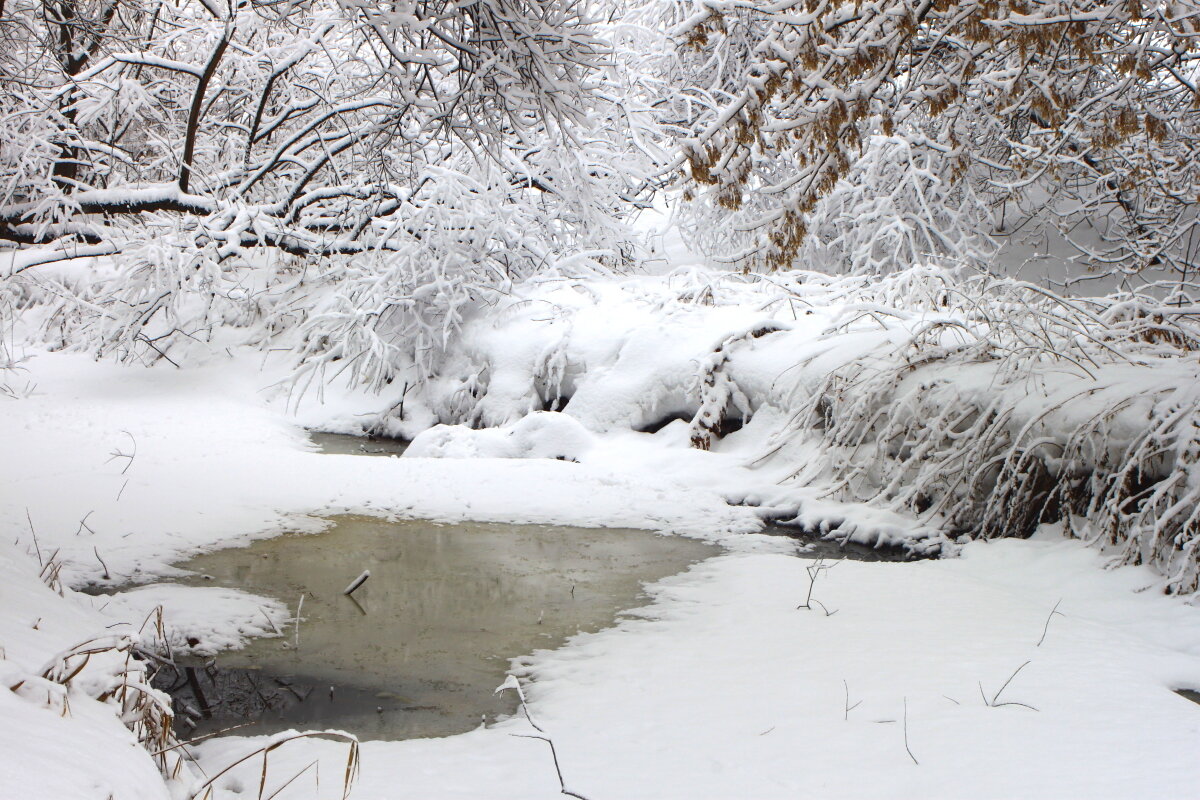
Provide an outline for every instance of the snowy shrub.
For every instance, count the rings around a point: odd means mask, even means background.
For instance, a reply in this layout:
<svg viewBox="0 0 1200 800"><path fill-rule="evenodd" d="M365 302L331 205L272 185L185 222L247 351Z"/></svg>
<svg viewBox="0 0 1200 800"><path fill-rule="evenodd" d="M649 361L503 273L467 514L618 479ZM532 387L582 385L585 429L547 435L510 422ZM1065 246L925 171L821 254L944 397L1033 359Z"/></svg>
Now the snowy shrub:
<svg viewBox="0 0 1200 800"><path fill-rule="evenodd" d="M71 692L77 691L100 702L114 706L117 714L142 747L149 751L162 776L169 780L190 776L172 730L173 715L170 699L163 693L150 687L144 662L134 656L142 651L139 636L127 633L99 635L53 656L36 675L28 675L9 681L9 688L15 693L35 702L45 702L64 716L69 716Z"/></svg>
<svg viewBox="0 0 1200 800"><path fill-rule="evenodd" d="M826 482L829 494L943 519L953 532L986 538L1029 535L1039 523L1062 519L1075 536L1115 547L1125 563L1150 563L1163 572L1175 592L1200 589L1200 467L1197 463L1200 425L1200 331L1193 308L1165 307L1146 297L1072 302L1024 283L981 276L958 281L947 273L917 271L874 286L859 284L860 302L847 307L845 320L825 333L833 338L867 322L885 330L869 353L800 385L793 421L776 440L817 433L822 456L796 473L798 482Z"/></svg>

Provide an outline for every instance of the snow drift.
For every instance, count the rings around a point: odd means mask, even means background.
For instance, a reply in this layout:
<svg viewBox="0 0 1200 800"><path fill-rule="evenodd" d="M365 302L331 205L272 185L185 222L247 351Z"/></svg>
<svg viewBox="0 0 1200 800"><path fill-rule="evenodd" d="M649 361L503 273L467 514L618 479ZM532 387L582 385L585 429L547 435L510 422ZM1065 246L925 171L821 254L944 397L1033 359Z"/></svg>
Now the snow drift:
<svg viewBox="0 0 1200 800"><path fill-rule="evenodd" d="M943 532L918 547L937 550L957 539L1029 535L1039 523L1062 521L1073 536L1110 547L1123 563L1151 563L1168 577L1173 591L1193 591L1200 583L1196 546L1200 539L1200 334L1195 308L1131 294L1072 301L1021 281L917 267L883 278L837 278L810 272L743 276L690 270L663 277L597 281L541 280L521 286L510 298L468 320L440 375L423 386L414 403L442 422L497 430L436 429L419 437L412 455L575 457L584 436L572 429L577 444L542 450L528 440L551 435L538 408L557 409L590 431L654 430L673 419L687 419L692 447L722 450L722 436L762 414L742 463L781 475L780 495L859 501L916 519ZM568 423L558 422L553 435L566 434Z"/></svg>

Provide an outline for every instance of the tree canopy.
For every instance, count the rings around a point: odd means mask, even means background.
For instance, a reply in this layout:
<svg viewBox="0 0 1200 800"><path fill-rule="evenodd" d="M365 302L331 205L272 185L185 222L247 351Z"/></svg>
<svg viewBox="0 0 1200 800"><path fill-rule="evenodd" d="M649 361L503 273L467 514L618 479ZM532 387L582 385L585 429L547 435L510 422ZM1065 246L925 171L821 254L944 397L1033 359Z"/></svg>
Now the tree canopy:
<svg viewBox="0 0 1200 800"><path fill-rule="evenodd" d="M710 187L713 201L730 210L749 209L739 224L760 232L754 257L771 266L790 266L810 231L808 216L852 167L864 142L874 135L901 136L913 146L937 157L932 161L946 180L969 181L993 201L1001 233L1032 224L1058 226L1084 252L1091 267L1134 271L1163 264L1183 272L1193 269L1195 210L1200 193L1196 154L1200 7L1191 2L1144 2L1137 0L996 0L953 2L930 0L806 0L775 2L711 0L686 17L679 11L674 31L687 59L708 64L705 83L689 89L684 149L680 162L689 180Z"/></svg>

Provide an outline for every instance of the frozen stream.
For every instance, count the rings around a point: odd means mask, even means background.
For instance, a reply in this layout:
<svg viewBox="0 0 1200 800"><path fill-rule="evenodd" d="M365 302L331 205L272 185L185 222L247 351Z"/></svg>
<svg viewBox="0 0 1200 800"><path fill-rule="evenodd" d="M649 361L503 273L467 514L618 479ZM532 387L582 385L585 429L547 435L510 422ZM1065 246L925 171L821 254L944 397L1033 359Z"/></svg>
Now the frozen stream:
<svg viewBox="0 0 1200 800"><path fill-rule="evenodd" d="M197 661L162 670L155 682L176 697L178 732L189 739L236 726L239 734L269 733L290 728L342 728L368 739L393 739L453 735L515 711L515 697L494 695L515 658L542 648L555 649L576 632L604 629L623 610L640 605L643 585L682 571L720 549L695 540L638 530L488 523L440 524L418 520L390 522L376 517L339 516L320 534L291 534L202 555L179 565L193 574L190 585L230 587L275 598L295 610L303 597L300 627L289 626L279 637L255 639L243 650L223 653L213 662ZM798 554L829 559L896 560L900 554L816 541L792 528L769 526L765 532L798 538ZM314 432L312 442L330 455L399 456L407 443ZM372 576L351 598L341 592L365 568Z"/></svg>
<svg viewBox="0 0 1200 800"><path fill-rule="evenodd" d="M319 448L320 453L339 455L399 456L407 449L409 442L399 439L379 438L313 431L308 434L310 442Z"/></svg>
<svg viewBox="0 0 1200 800"><path fill-rule="evenodd" d="M195 727L179 731L191 737L250 722L239 734L267 733L292 727L338 727L368 738L391 739L448 735L467 731L500 714L513 713L513 697L496 697L492 691L504 680L511 659L541 648L556 648L577 631L595 631L611 624L619 611L640 605L641 585L672 575L719 551L715 546L686 538L633 530L483 523L437 524L425 521L390 522L373 517L340 516L323 533L286 535L199 556L179 565L198 574L188 583L232 587L280 599L294 609L304 595L298 647L294 627L280 637L254 640L246 649L220 655L214 668L198 664L158 679L176 684L174 695L197 711ZM372 577L350 598L341 591L365 568Z"/></svg>

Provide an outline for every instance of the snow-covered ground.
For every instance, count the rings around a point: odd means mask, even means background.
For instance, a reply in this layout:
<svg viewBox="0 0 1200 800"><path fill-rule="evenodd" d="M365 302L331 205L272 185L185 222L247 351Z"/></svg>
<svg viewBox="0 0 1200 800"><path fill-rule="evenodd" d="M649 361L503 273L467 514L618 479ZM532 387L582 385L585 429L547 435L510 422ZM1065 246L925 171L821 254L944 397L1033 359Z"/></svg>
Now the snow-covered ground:
<svg viewBox="0 0 1200 800"><path fill-rule="evenodd" d="M693 276L682 289L668 279L554 284L499 306L469 323L437 382L415 396L391 429L419 436L403 459L316 454L300 425L349 430L400 399L331 389L324 399L288 397L262 357L215 355L202 367L123 367L68 353L30 351L0 418L0 569L0 641L6 685L0 747L0 797L182 797L263 741L226 737L193 748L200 761L168 786L120 723L90 670L112 673L112 653L87 666L60 702L42 675L54 655L94 636L140 628L153 606L162 605L170 641L203 654L267 630L291 612L272 600L205 588L139 588L111 598L52 592L36 576L47 561L66 584L151 582L189 553L294 529L316 529L317 517L339 513L650 528L720 541L728 552L647 589L651 601L604 632L578 636L558 651L514 655L534 719L554 743L567 788L592 800L616 797L1200 797L1200 708L1171 689L1200 686L1200 613L1183 598L1163 596L1164 577L1144 566L1106 570L1107 557L1044 526L1032 540L960 544L890 508L820 499L811 487L780 482L819 455L812 440L780 444L796 395L807 383L917 325L890 327L871 319L829 335L829 327L880 312L855 300L817 307L740 295L728 302ZM521 717L459 737L365 744L354 798L552 797L560 791L549 747ZM906 564L842 563L818 575L813 596L831 612L803 609L812 564L780 539L755 534L763 516L798 514L812 522L836 517L868 541L937 542L957 558ZM319 757L322 768L303 773L279 797L340 796L347 746L305 738L273 750L264 797ZM716 398L748 419L745 427L702 450L689 446L698 428L679 420L650 435L633 429L701 411ZM217 797L259 797L260 757L219 777ZM1193 367L1165 362L1144 366L1167 383ZM1061 378L1052 386L1030 382L1030 397L1064 390ZM439 420L492 427L428 427ZM977 377L970 391L986 394L989 380Z"/></svg>

